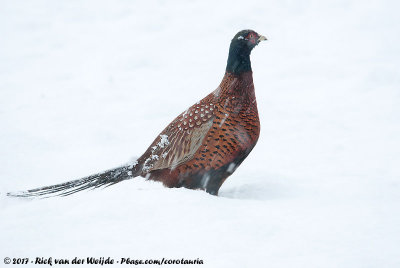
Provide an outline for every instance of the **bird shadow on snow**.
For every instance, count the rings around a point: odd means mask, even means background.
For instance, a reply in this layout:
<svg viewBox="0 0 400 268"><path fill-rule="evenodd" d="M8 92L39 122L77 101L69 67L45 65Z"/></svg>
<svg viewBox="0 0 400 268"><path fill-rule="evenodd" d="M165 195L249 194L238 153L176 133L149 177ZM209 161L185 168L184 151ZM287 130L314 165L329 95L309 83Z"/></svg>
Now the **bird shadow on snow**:
<svg viewBox="0 0 400 268"><path fill-rule="evenodd" d="M235 181L232 185L226 182L222 187L219 192L219 196L222 197L236 199L261 200L269 200L293 197L294 194L293 189L290 185L286 184L288 180L279 176L271 176L263 177L252 178L251 182L239 184L240 183ZM246 179L240 178L240 180L246 181Z"/></svg>

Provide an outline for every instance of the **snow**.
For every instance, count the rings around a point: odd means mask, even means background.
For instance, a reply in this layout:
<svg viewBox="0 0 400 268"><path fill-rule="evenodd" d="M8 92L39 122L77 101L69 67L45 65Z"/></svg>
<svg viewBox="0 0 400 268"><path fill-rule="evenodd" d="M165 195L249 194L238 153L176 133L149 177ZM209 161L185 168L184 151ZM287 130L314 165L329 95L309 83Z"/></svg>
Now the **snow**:
<svg viewBox="0 0 400 268"><path fill-rule="evenodd" d="M19 1L3 0L0 5L0 163L0 264L7 257L83 258L87 257L197 259L204 259L204 267L400 267L400 218L398 206L400 202L400 42L398 14L400 4L395 1L184 1L168 2L152 0L143 2L117 1ZM250 155L221 188L219 198L200 191L164 188L161 184L137 178L105 188L65 197L36 200L9 199L4 194L8 191L24 190L68 181L115 167L144 152L165 126L185 109L217 88L224 72L230 39L240 30L250 28L267 37L252 53L252 63L261 127L260 140Z"/></svg>
<svg viewBox="0 0 400 268"><path fill-rule="evenodd" d="M131 158L127 163L129 169L131 169L137 165L138 163L137 159L139 158L137 157L131 157Z"/></svg>
<svg viewBox="0 0 400 268"><path fill-rule="evenodd" d="M157 144L158 147L163 148L168 145L169 145L168 135L160 135L160 140Z"/></svg>

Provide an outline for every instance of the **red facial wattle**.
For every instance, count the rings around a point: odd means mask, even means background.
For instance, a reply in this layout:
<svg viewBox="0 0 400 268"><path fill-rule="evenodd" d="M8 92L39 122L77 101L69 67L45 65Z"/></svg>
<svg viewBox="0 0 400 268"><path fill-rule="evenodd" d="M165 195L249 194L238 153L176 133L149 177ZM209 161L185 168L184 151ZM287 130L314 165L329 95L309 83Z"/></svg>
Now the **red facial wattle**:
<svg viewBox="0 0 400 268"><path fill-rule="evenodd" d="M250 33L247 38L252 44L256 44L257 41L256 36L254 33Z"/></svg>

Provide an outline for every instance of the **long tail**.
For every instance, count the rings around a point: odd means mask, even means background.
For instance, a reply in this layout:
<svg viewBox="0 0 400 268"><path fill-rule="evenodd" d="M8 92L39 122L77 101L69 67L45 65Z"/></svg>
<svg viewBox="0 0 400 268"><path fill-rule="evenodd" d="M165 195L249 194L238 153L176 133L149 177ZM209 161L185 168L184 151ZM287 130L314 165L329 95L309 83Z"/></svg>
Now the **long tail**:
<svg viewBox="0 0 400 268"><path fill-rule="evenodd" d="M126 165L100 173L76 180L71 181L55 185L43 187L38 188L25 191L17 192L11 192L7 193L7 196L14 197L40 197L45 198L55 196L65 196L73 194L80 191L102 187L102 186L107 187L117 183L137 176L139 174L132 174L132 166Z"/></svg>

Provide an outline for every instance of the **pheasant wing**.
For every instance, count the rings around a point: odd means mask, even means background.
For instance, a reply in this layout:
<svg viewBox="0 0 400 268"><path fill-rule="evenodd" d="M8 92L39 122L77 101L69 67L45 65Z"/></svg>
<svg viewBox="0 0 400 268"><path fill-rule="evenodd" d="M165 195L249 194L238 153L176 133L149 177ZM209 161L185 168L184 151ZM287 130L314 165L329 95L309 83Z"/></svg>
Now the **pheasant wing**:
<svg viewBox="0 0 400 268"><path fill-rule="evenodd" d="M143 162L143 171L147 173L151 171L168 168L173 169L183 163L192 159L199 148L210 129L213 123L215 106L213 104L200 102L200 103L193 106L188 109L176 118L159 136L151 145L144 155Z"/></svg>

